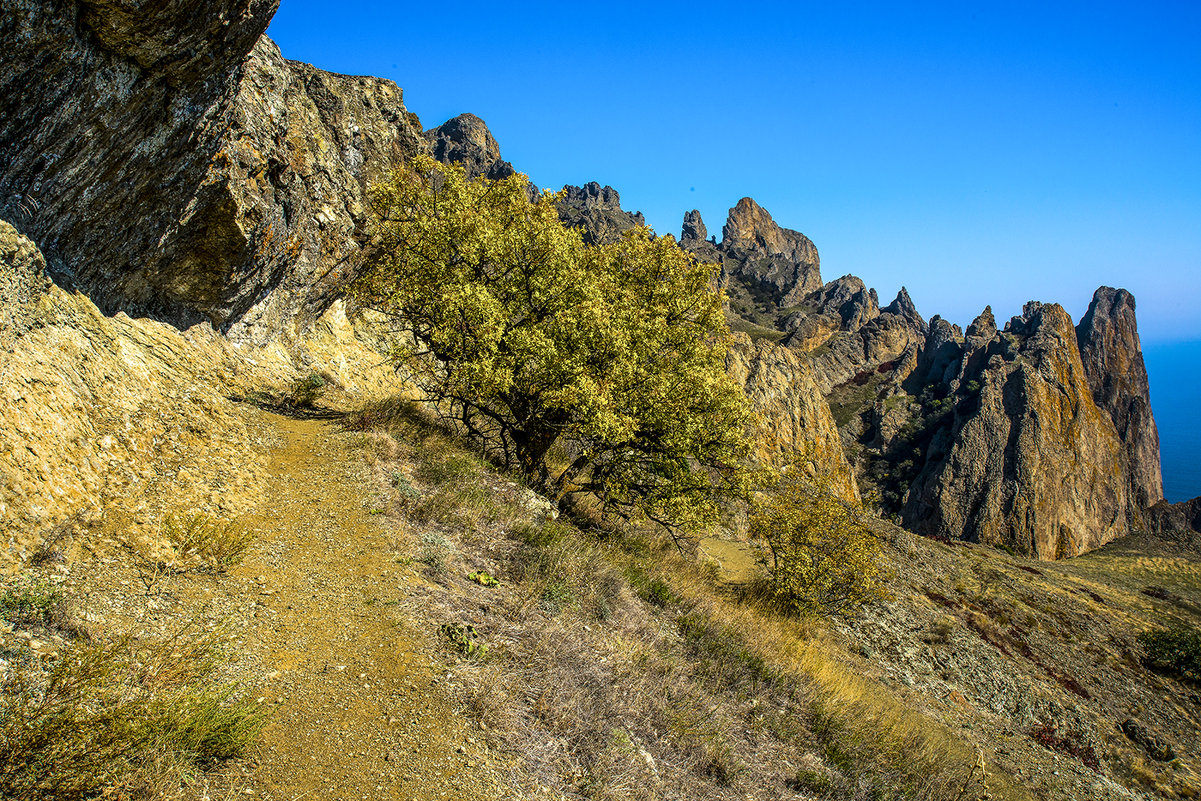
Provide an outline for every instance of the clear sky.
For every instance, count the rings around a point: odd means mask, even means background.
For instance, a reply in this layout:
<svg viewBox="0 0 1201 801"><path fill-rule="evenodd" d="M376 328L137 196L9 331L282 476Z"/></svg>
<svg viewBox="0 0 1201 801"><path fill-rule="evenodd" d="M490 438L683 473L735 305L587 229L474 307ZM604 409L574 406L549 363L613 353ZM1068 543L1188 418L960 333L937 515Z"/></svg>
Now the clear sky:
<svg viewBox="0 0 1201 801"><path fill-rule="evenodd" d="M826 280L851 272L877 288L885 304L905 284L925 317L938 313L964 326L989 302L1002 322L1030 299L1061 302L1077 320L1100 283L1126 287L1136 295L1143 342L1201 340L1201 2L1015 2L765 3L394 3L283 1L269 32L287 56L338 72L395 79L427 129L465 111L486 120L508 161L544 188L595 180L619 190L626 210L641 210L657 232L678 234L684 212L695 207L718 238L728 209L744 196L754 197L782 225L802 231L817 243Z"/></svg>

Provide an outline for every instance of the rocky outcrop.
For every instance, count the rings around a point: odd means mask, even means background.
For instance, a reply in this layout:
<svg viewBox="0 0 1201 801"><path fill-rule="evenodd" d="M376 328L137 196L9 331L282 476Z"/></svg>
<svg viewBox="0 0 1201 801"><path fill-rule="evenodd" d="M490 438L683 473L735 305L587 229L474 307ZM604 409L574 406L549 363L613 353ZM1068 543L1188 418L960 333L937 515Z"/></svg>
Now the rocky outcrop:
<svg viewBox="0 0 1201 801"><path fill-rule="evenodd" d="M36 324L36 307L39 300L47 293L51 284L45 273L45 263L42 255L28 239L20 235L6 222L0 220L0 296L3 300L0 304L0 353L9 350L18 338Z"/></svg>
<svg viewBox="0 0 1201 801"><path fill-rule="evenodd" d="M273 44L260 36L276 6L272 0L173 1L162 4L11 2L0 35L0 213L41 246L52 272L85 291L103 310L152 315L184 326L205 320L219 329L261 341L316 318L327 305L358 249L357 235L363 223L362 190L371 169L383 169L426 147L419 128L403 107L401 91L389 81L336 75L284 60Z"/></svg>
<svg viewBox="0 0 1201 801"><path fill-rule="evenodd" d="M683 223L680 241L682 245L688 246L707 241L709 234L698 209L686 212Z"/></svg>
<svg viewBox="0 0 1201 801"><path fill-rule="evenodd" d="M726 274L772 296L778 307L784 308L798 304L806 294L821 288L820 261L816 246L800 232L783 228L776 224L769 213L749 197L742 198L731 211L723 228L720 252Z"/></svg>
<svg viewBox="0 0 1201 801"><path fill-rule="evenodd" d="M446 164L462 164L469 178L482 177L492 180L497 180L513 175L515 171L510 163L502 159L498 143L483 120L474 114L464 113L451 119L439 126L423 133L434 158Z"/></svg>
<svg viewBox="0 0 1201 801"><path fill-rule="evenodd" d="M1125 533L1129 503L1123 443L1108 416L1094 402L1069 315L1058 305L1032 303L999 334L963 352L952 421L930 444L926 465L910 491L904 514L907 525L922 533L1002 545L1045 560L1075 555L1099 546ZM986 359L977 373L970 367Z"/></svg>
<svg viewBox="0 0 1201 801"><path fill-rule="evenodd" d="M843 330L856 330L880 314L877 294L874 289L868 289L861 279L851 275L847 275L828 283L818 290L806 296L804 300L806 306L812 307L815 313L837 316Z"/></svg>
<svg viewBox="0 0 1201 801"><path fill-rule="evenodd" d="M595 182L589 182L582 187L564 186L564 194L557 206L560 218L566 225L582 229L584 240L590 244L608 244L616 241L627 231L646 224L641 212L632 213L622 210L618 192L609 186L601 186Z"/></svg>
<svg viewBox="0 0 1201 801"><path fill-rule="evenodd" d="M1172 503L1162 500L1145 511L1145 525L1150 532L1175 540L1196 541L1201 534L1201 496L1185 502Z"/></svg>
<svg viewBox="0 0 1201 801"><path fill-rule="evenodd" d="M986 306L982 313L975 318L966 331L965 336L974 339L982 339L987 340L992 338L997 332L997 327L991 306Z"/></svg>
<svg viewBox="0 0 1201 801"><path fill-rule="evenodd" d="M250 507L260 486L262 450L244 409L228 399L255 391L285 390L308 371L322 376L327 384L365 400L397 393L402 388L396 376L350 325L337 302L309 328L305 341L261 348L231 342L203 322L184 331L154 320L104 315L82 294L65 292L45 278L42 256L29 240L0 219L0 288L16 290L0 306L0 401L5 411L0 433L0 568L33 555L41 537L63 522L134 537L153 528L165 513L198 511L221 517L235 517Z"/></svg>
<svg viewBox="0 0 1201 801"><path fill-rule="evenodd" d="M746 335L736 334L728 359L728 370L738 384L743 387L759 417L760 461L781 466L799 459L813 475L826 482L837 496L849 501L859 500L857 484L840 442L838 431L828 405L818 388L804 359L788 349L764 341L753 343Z"/></svg>
<svg viewBox="0 0 1201 801"><path fill-rule="evenodd" d="M1081 358L1093 397L1098 406L1108 413L1125 447L1134 525L1139 523L1137 512L1163 499L1158 433L1150 404L1149 385L1137 329L1134 298L1127 290L1101 286L1095 293L1088 309L1076 329Z"/></svg>

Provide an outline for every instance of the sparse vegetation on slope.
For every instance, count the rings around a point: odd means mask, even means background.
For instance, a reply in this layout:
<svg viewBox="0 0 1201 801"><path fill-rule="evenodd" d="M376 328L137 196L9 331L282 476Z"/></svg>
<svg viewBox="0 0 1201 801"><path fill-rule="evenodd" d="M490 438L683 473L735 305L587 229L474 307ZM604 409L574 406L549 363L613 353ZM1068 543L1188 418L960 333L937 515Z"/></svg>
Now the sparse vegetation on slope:
<svg viewBox="0 0 1201 801"><path fill-rule="evenodd" d="M150 643L127 636L108 641L82 642L71 647L46 670L34 661L16 661L6 670L0 692L0 797L16 800L50 799L69 801L130 792L152 796L190 767L241 755L255 737L264 720L250 704L236 697L236 687L215 680L219 642L189 627L164 640Z"/></svg>
<svg viewBox="0 0 1201 801"><path fill-rule="evenodd" d="M553 506L484 466L412 408L399 405L370 409L351 423L364 432L365 453L373 464L376 491L408 547L418 554L433 537L445 543L439 566L414 564L435 587L416 608L430 629L441 631L463 704L499 742L523 757L540 780L562 792L594 799L675 797L677 791L691 798L775 798L802 790L816 797L963 799L984 797L976 750L860 672L819 627L785 614L754 592L730 593L713 574L647 530L605 525L600 518L571 522L551 517ZM988 767L990 793L993 799L1026 797ZM421 498L417 506L396 491L395 474L405 475ZM418 511L426 504L444 510L436 519ZM483 572L499 580L495 586L474 579Z"/></svg>

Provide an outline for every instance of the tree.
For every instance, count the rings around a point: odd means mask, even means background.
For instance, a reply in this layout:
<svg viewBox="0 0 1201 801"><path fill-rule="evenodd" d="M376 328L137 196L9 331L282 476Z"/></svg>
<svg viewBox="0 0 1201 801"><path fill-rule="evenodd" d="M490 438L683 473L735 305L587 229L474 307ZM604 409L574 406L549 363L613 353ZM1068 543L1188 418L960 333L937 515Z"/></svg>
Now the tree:
<svg viewBox="0 0 1201 801"><path fill-rule="evenodd" d="M440 412L458 422L469 436L555 498L578 492L594 492L608 510L624 515L641 514L670 527L694 527L715 519L721 497L746 491L749 408L724 368L729 339L713 265L699 264L670 238L656 238L643 226L609 246L585 246L579 232L560 223L553 193L529 200L524 176L468 180L462 170L422 156L368 188L373 252L351 290L355 299L391 318L408 343L391 354Z"/></svg>
<svg viewBox="0 0 1201 801"><path fill-rule="evenodd" d="M852 609L884 595L881 579L881 543L864 523L855 508L832 494L819 475L808 476L795 469L784 473L778 486L755 504L749 523L750 534L768 545L772 558L772 580L777 597L794 610L803 614L835 613Z"/></svg>

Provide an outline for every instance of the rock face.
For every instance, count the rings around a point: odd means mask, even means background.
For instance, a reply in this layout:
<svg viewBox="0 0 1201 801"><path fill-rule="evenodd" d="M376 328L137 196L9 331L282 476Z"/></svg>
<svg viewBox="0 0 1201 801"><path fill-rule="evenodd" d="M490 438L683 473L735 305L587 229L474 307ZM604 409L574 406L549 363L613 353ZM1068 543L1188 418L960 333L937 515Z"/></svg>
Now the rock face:
<svg viewBox="0 0 1201 801"><path fill-rule="evenodd" d="M0 353L10 349L16 340L32 327L36 320L36 304L48 291L51 285L45 274L45 263L41 254L27 238L20 236L10 224L0 220L0 297L3 301L0 305Z"/></svg>
<svg viewBox="0 0 1201 801"><path fill-rule="evenodd" d="M483 120L473 114L467 113L455 117L437 127L425 132L424 137L434 158L444 163L461 163L470 178L481 176L494 181L516 173L511 164L501 158L499 145Z"/></svg>
<svg viewBox="0 0 1201 801"><path fill-rule="evenodd" d="M72 516L93 524L101 521L100 506L110 519L123 514L139 517L149 497L170 497L173 509L201 509L228 517L241 512L238 489L260 469L246 424L212 382L213 375L231 363L221 357L221 340L206 327L183 335L163 323L102 315L82 295L66 293L43 279L41 254L6 222L0 221L0 286L23 285L28 289L15 298L5 295L5 315L0 320L0 401L5 407L5 425L0 428L0 566L28 557L37 548L40 535ZM207 496L218 488L198 478L201 474L225 477L218 504Z"/></svg>
<svg viewBox="0 0 1201 801"><path fill-rule="evenodd" d="M763 341L754 343L745 335L736 335L727 366L735 381L743 387L762 423L759 440L763 449L759 456L762 461L781 466L798 457L826 481L837 496L849 501L860 499L852 469L845 457L836 426L828 405L818 388L804 359L788 349Z"/></svg>
<svg viewBox="0 0 1201 801"><path fill-rule="evenodd" d="M907 525L922 533L1002 545L1046 560L1070 556L1098 547L1126 532L1129 503L1124 444L1106 413L1094 403L1070 318L1059 305L1031 303L1006 327L1006 332L968 346L960 360L952 420L928 447L926 466L913 485L903 514Z"/></svg>
<svg viewBox="0 0 1201 801"><path fill-rule="evenodd" d="M383 169L426 147L414 118L405 111L400 90L389 81L336 75L284 60L273 44L260 36L275 9L275 0L143 3L110 1L81 4L10 3L0 35L0 213L41 246L52 272L82 288L103 310L150 314L182 325L206 320L221 330L261 340L316 318L332 299L332 289L358 249L355 237L363 222L361 199L367 168Z"/></svg>
<svg viewBox="0 0 1201 801"><path fill-rule="evenodd" d="M0 285L5 291L0 309L0 401L5 411L0 433L0 567L31 556L41 535L70 518L80 526L118 527L123 536L134 536L167 513L200 511L221 517L236 517L254 501L262 468L262 453L243 410L227 398L256 390L285 389L298 378L297 367L320 374L328 385L369 400L401 391L400 381L350 325L337 302L310 328L305 342L259 348L231 343L203 322L182 332L164 323L125 315L105 316L82 294L65 292L45 278L41 253L9 224L0 219Z"/></svg>
<svg viewBox="0 0 1201 801"><path fill-rule="evenodd" d="M1137 512L1163 499L1163 489L1157 428L1151 410L1148 381L1137 330L1134 298L1127 290L1102 287L1095 292L1087 312L1076 329L1081 358L1093 397L1098 406L1108 413L1125 446L1132 511ZM1131 522L1138 524L1137 513Z"/></svg>
<svg viewBox="0 0 1201 801"><path fill-rule="evenodd" d="M1201 496L1185 502L1171 503L1161 500L1145 512L1148 531L1174 539L1195 540L1201 533Z"/></svg>
<svg viewBox="0 0 1201 801"><path fill-rule="evenodd" d="M780 308L796 305L808 293L821 288L820 262L816 246L800 232L783 228L776 224L769 213L748 196L740 200L730 212L723 230L720 248L723 266L727 274L771 295Z"/></svg>
<svg viewBox="0 0 1201 801"><path fill-rule="evenodd" d="M705 242L708 238L708 232L700 214L699 210L693 210L686 213L683 222L681 236L681 244L688 245L695 245L696 243Z"/></svg>
<svg viewBox="0 0 1201 801"><path fill-rule="evenodd" d="M564 190L565 194L558 204L559 215L564 224L582 229L585 241L590 244L607 244L617 241L623 233L636 227L646 225L642 212L632 213L622 210L618 192L609 186L601 186L595 182L589 182L582 187L566 186Z"/></svg>

